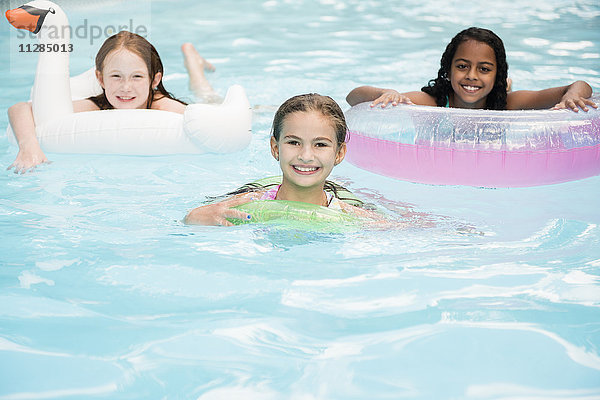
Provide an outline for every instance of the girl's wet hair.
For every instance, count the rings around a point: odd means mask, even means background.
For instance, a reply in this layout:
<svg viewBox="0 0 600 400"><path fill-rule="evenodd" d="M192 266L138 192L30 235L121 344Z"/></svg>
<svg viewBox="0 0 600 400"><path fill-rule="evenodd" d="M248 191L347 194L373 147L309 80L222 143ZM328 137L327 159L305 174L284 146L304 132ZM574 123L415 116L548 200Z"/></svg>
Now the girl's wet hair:
<svg viewBox="0 0 600 400"><path fill-rule="evenodd" d="M435 98L437 105L443 107L446 105L452 90L450 79L450 75L452 60L460 44L469 40L475 40L487 44L493 49L496 59L496 76L494 86L491 92L487 95L485 109L500 110L506 109L508 65L507 65L505 50L502 40L492 31L484 28L471 27L460 32L455 36L447 46L441 58L440 67L437 78L431 80L421 90Z"/></svg>
<svg viewBox="0 0 600 400"><path fill-rule="evenodd" d="M295 96L285 101L279 108L275 114L272 127L272 134L276 141L279 141L285 119L288 115L297 112L306 112L313 111L321 113L330 123L336 134L337 147L341 146L346 141L347 127L343 112L337 103L330 97L312 93Z"/></svg>
<svg viewBox="0 0 600 400"><path fill-rule="evenodd" d="M330 193L335 197L347 203L360 208L371 209L375 209L374 205L369 203L365 203L353 195L350 190L335 182L326 180L324 184L324 191ZM272 182L266 183L259 181L246 184L240 187L235 190L219 196L207 196L207 200L203 203L208 204L223 200L231 196L251 192L257 192L271 189L281 185L281 180Z"/></svg>
<svg viewBox="0 0 600 400"><path fill-rule="evenodd" d="M177 99L168 92L163 85L162 78L157 86L155 91L152 87L152 82L156 74L160 72L164 77L164 71L162 62L158 53L154 46L143 37L134 33L126 31L122 31L105 40L98 52L95 60L96 70L102 72L106 58L113 50L125 49L139 56L145 63L148 70L150 80L149 87L149 93L146 105L147 109L151 108L156 92L162 94L159 98L166 97L186 105L183 101ZM113 109L114 107L109 103L104 91L101 95L88 98L92 101L101 109Z"/></svg>

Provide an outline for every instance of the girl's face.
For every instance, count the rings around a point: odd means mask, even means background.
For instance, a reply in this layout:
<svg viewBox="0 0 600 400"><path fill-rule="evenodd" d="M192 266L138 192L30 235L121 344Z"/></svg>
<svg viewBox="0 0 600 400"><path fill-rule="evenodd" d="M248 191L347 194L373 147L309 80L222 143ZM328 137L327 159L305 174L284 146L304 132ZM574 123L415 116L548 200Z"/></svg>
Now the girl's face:
<svg viewBox="0 0 600 400"><path fill-rule="evenodd" d="M145 109L150 92L149 88L157 86L161 78L161 74L157 73L153 80L151 86L151 81L147 67L144 61L136 54L126 49L122 48L114 50L108 54L104 62L102 71L96 71L97 78L101 85L105 90L106 97L110 104L116 109Z"/></svg>
<svg viewBox="0 0 600 400"><path fill-rule="evenodd" d="M321 113L314 111L295 112L288 115L284 118L281 135L278 142L272 136L271 141L271 148L272 154L279 162L284 177L284 181L297 187L306 188L312 188L322 186L334 167L342 161L346 152L346 147L345 143L338 147L335 130L330 122Z"/></svg>
<svg viewBox="0 0 600 400"><path fill-rule="evenodd" d="M460 108L484 108L486 103L486 98L493 88L495 83L497 68L495 55L494 51L488 44L474 40L467 40L459 45L452 60L450 72L450 79L452 88L454 93L452 106Z"/></svg>

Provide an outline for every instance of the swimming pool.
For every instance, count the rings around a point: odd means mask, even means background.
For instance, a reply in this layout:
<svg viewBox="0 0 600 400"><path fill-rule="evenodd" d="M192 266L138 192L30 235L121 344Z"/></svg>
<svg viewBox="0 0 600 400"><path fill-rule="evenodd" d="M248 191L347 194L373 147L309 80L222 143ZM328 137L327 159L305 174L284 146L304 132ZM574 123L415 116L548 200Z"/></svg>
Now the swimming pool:
<svg viewBox="0 0 600 400"><path fill-rule="evenodd" d="M186 1L153 1L142 17L165 64L168 89L181 97L191 98L178 45L189 39L219 70L209 78L221 94L231 83L241 83L256 106L252 145L243 153L221 156L126 157L49 154L53 163L23 177L4 171L0 188L0 399L43 398L357 399L376 398L465 399L600 399L600 210L600 177L542 187L498 189L413 184L375 175L343 162L332 175L361 196L393 212L413 211L422 223L405 229L331 234L292 231L248 225L229 229L184 226L180 218L208 195L221 194L251 180L279 172L267 149L269 125L276 105L293 94L314 91L331 95L342 104L347 91L361 83L416 90L435 74L443 47L458 30L471 25L490 27L504 39L515 88L538 89L582 78L600 90L600 8L595 1L533 2L525 7L501 0L493 6L450 1L392 4L382 1L269 1L249 3L229 1L205 3ZM32 82L35 66L15 52L6 22L0 27L3 75L0 110L24 98ZM109 1L111 12L88 2L63 2L73 21L87 17L102 27L113 22L118 3ZM73 73L85 70L100 42L86 47L82 38L71 62ZM9 166L17 150L0 138L0 165ZM6 113L1 112L0 126L7 125Z"/></svg>

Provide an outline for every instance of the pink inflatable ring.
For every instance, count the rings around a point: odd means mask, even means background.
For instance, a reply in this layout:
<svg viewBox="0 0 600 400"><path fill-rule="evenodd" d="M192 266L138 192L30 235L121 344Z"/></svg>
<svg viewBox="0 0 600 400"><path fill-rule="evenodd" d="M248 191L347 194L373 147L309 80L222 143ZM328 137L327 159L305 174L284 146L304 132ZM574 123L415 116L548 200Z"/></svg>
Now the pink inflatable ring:
<svg viewBox="0 0 600 400"><path fill-rule="evenodd" d="M372 108L367 102L355 106L346 112L349 134L347 159L353 164L366 170L395 178L419 183L489 187L520 187L551 184L580 179L600 174L600 110L590 108L590 112L559 110L510 111L473 110L405 105ZM591 99L599 104L600 97L596 96Z"/></svg>

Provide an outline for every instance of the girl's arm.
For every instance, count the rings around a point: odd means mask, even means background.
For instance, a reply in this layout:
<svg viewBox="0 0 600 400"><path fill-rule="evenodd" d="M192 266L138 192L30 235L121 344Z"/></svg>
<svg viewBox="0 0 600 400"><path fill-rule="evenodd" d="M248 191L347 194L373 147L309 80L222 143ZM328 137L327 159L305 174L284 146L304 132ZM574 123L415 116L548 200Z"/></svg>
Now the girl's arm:
<svg viewBox="0 0 600 400"><path fill-rule="evenodd" d="M364 226L367 227L377 229L394 229L415 227L422 228L429 228L435 226L435 222L429 214L407 210L400 211L389 209L395 214L399 214L401 218L387 216L379 212L363 209L340 201L341 207L343 211L350 213L362 219Z"/></svg>
<svg viewBox="0 0 600 400"><path fill-rule="evenodd" d="M36 131L31 103L27 102L22 102L11 106L8 110L9 121L16 138L19 147L19 151L15 160L7 169L14 168L14 173L24 173L34 168L38 165L49 162L42 150L36 135ZM89 100L79 100L73 102L74 112L98 110L97 106Z"/></svg>
<svg viewBox="0 0 600 400"><path fill-rule="evenodd" d="M351 214L360 218L381 218L382 215L369 210L354 206L343 201L344 200L339 200L339 205L342 210L347 213Z"/></svg>
<svg viewBox="0 0 600 400"><path fill-rule="evenodd" d="M233 207L250 202L256 197L257 193L242 193L220 202L195 208L188 213L184 219L184 223L191 224L218 226L232 226L233 224L226 219L228 218L250 220L251 218L250 214L234 209Z"/></svg>
<svg viewBox="0 0 600 400"><path fill-rule="evenodd" d="M368 210L358 207L351 205L340 200L339 203L340 207L343 211L347 213L355 216L359 218L368 225L379 226L385 226L389 225L391 221L384 215L375 211Z"/></svg>
<svg viewBox="0 0 600 400"><path fill-rule="evenodd" d="M567 86L557 87L536 91L517 91L508 93L507 98L507 109L511 110L524 109L545 109L549 108L558 109L570 109L577 113L581 107L585 112L589 111L588 105L597 108L597 105L588 98L592 95L592 89L589 84L583 81L577 81Z"/></svg>
<svg viewBox="0 0 600 400"><path fill-rule="evenodd" d="M432 106L436 106L435 99L431 96L423 92L419 91L400 93L393 89L378 88L370 86L362 86L352 90L346 97L347 102L352 106L363 102L372 101L371 108L381 103L381 107L385 107L390 103L394 106L401 103L408 104L414 104Z"/></svg>
<svg viewBox="0 0 600 400"><path fill-rule="evenodd" d="M42 150L37 139L31 103L26 102L22 102L11 106L8 110L9 121L16 138L19 147L19 151L15 160L7 169L14 168L14 172L22 174L34 168L40 164L49 162Z"/></svg>

